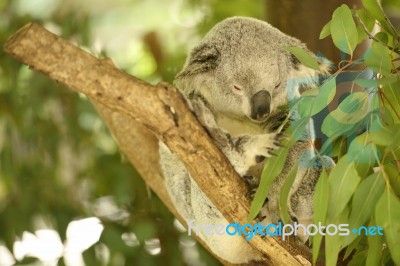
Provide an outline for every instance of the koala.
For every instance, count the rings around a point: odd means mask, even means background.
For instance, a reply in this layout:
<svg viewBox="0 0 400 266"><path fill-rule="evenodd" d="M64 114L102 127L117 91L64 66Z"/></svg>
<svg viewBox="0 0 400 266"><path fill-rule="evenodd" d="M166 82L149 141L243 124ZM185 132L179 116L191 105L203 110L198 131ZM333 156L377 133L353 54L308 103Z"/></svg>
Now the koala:
<svg viewBox="0 0 400 266"><path fill-rule="evenodd" d="M182 92L191 108L218 148L223 152L238 174L253 188L257 186L264 162L274 155L274 151L282 146L281 141L285 136L277 131L289 114L288 104L300 97L300 90L315 86L323 75L327 73L328 67L321 62L321 72L302 66L297 59L284 49L295 46L307 49L305 45L297 39L287 35L265 22L251 18L233 17L224 20L212 28L200 43L191 51L181 72L177 74L174 84ZM276 179L268 192L268 199L262 211L266 223L278 223L280 219L279 212L279 193L291 167L298 161L300 166L295 181L289 194L288 207L291 217L301 223L307 225L312 221L312 201L314 188L320 173L323 162L314 160L315 154L313 139L312 120L310 125L299 141L291 148L282 173ZM166 188L178 212L188 223L194 220L196 224L228 224L225 218L199 188L177 156L170 151L164 143L160 142L159 146L161 167L164 175ZM263 261L261 254L250 246L245 239L239 236L217 235L210 236L204 234L200 236L215 254L233 264ZM296 120L295 110L289 119Z"/></svg>

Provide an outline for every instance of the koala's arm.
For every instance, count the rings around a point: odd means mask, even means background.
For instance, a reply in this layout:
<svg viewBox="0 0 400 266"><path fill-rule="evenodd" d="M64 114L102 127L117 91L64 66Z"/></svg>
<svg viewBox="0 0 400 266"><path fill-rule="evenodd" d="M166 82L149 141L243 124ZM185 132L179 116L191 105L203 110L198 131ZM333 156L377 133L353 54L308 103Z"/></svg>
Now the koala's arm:
<svg viewBox="0 0 400 266"><path fill-rule="evenodd" d="M283 136L283 134L277 133L266 133L255 135L251 135L245 134L233 137L227 132L218 126L211 111L201 97L194 96L191 102L192 107L199 121L209 134L217 146L224 154L228 159L238 174L243 177L248 173L250 168L261 162L266 158L274 155L273 150L281 147L280 140Z"/></svg>

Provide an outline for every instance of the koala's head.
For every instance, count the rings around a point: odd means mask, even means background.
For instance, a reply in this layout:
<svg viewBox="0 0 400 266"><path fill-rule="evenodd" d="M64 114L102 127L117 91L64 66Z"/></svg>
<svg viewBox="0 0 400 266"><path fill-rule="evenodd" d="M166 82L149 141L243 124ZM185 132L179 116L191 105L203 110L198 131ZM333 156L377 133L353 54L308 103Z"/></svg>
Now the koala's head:
<svg viewBox="0 0 400 266"><path fill-rule="evenodd" d="M213 111L241 119L248 119L256 123L267 121L269 115L282 105L288 102L287 80L294 77L293 73L304 71L299 64L284 48L290 46L305 46L295 38L288 36L264 22L255 19L238 17L234 17L223 21L215 26L205 37L201 43L193 49L182 71L177 75L175 83L189 98L193 95L201 95L209 104Z"/></svg>

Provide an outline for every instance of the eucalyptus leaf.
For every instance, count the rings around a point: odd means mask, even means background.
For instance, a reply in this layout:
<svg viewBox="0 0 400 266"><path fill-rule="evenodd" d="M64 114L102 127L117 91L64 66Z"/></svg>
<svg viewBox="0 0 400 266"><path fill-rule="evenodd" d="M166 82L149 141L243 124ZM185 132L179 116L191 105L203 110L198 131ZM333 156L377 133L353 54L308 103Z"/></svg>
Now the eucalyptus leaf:
<svg viewBox="0 0 400 266"><path fill-rule="evenodd" d="M353 195L360 181L360 177L359 177L355 167L355 163L350 160L346 154L345 156L340 159L336 166L332 170L329 175L329 181L330 193L328 209L328 216L332 219L336 218L343 210Z"/></svg>
<svg viewBox="0 0 400 266"><path fill-rule="evenodd" d="M375 144L370 142L369 140L369 136L368 132L366 132L356 137L350 144L348 151L348 157L353 161L357 163L377 163L377 158L378 160L381 156L380 152L377 148Z"/></svg>
<svg viewBox="0 0 400 266"><path fill-rule="evenodd" d="M394 123L399 124L400 122L400 90L398 89L400 86L400 81L397 81L397 82L385 85L381 90L381 92L384 96L384 102L385 106L390 113L391 118L393 119Z"/></svg>
<svg viewBox="0 0 400 266"><path fill-rule="evenodd" d="M321 131L329 137L344 135L349 136L352 132L356 132L359 127L363 124L368 117L367 115L369 112L369 95L365 92L355 92L346 97L339 105L338 108L331 112L324 120L321 127Z"/></svg>
<svg viewBox="0 0 400 266"><path fill-rule="evenodd" d="M365 56L365 62L367 66L373 70L386 76L390 75L391 73L392 66L390 54L390 50L385 46L379 43L375 43L366 53Z"/></svg>
<svg viewBox="0 0 400 266"><path fill-rule="evenodd" d="M337 265L337 261L340 249L340 244L339 246L341 236L337 234L332 236L328 235L325 238L325 259L326 257L325 265L328 266L335 266Z"/></svg>
<svg viewBox="0 0 400 266"><path fill-rule="evenodd" d="M358 122L364 118L368 114L369 104L369 97L367 92L362 91L360 92L355 92L346 97L339 105L337 109L330 114L334 119L343 124L354 124Z"/></svg>
<svg viewBox="0 0 400 266"><path fill-rule="evenodd" d="M304 100L299 103L298 111L301 116L304 117L308 116L312 116L318 113L326 107L333 99L335 95L336 91L336 78L331 78L320 87L317 90L317 95L313 96L308 96L304 98ZM302 96L307 95L311 95L306 92L302 94Z"/></svg>
<svg viewBox="0 0 400 266"><path fill-rule="evenodd" d="M341 247L340 242L342 237L338 234L331 235L327 234L325 236L325 255L326 259L325 264L327 266L336 266L337 264L338 256L341 249ZM348 212L349 212L347 207L346 206L343 210L337 217L333 219L329 217L328 216L327 223L328 224L346 224L347 222Z"/></svg>
<svg viewBox="0 0 400 266"><path fill-rule="evenodd" d="M358 79L354 80L354 82L355 83L361 86L362 87L366 88L370 88L377 87L378 85L378 80L376 79Z"/></svg>
<svg viewBox="0 0 400 266"><path fill-rule="evenodd" d="M366 250L363 250L356 252L349 264L346 266L365 266L367 254L367 252Z"/></svg>
<svg viewBox="0 0 400 266"><path fill-rule="evenodd" d="M320 68L319 65L315 57L310 53L299 47L286 47L288 48L284 48L291 53L296 56L296 57L303 65L315 70L318 70L319 72Z"/></svg>
<svg viewBox="0 0 400 266"><path fill-rule="evenodd" d="M349 221L351 228L358 228L361 226L365 225L368 220L373 216L375 207L378 200L381 196L384 190L385 186L385 181L383 176L381 172L376 172L364 179L357 188L353 196L352 205ZM343 245L346 246L352 242L358 235L351 234L343 238Z"/></svg>
<svg viewBox="0 0 400 266"><path fill-rule="evenodd" d="M346 251L344 257L344 259L348 258L353 252L356 248L358 248L362 239L363 238L359 237L355 239L351 244L347 246Z"/></svg>
<svg viewBox="0 0 400 266"><path fill-rule="evenodd" d="M400 237L399 239L400 231L400 202L398 198L394 195L392 191L386 189L381 197L378 202L375 209L375 219L377 226L383 227L383 232L393 260L395 264L400 265Z"/></svg>
<svg viewBox="0 0 400 266"><path fill-rule="evenodd" d="M375 25L375 19L368 13L366 9L358 9L356 12L356 13L358 17L365 26L368 31L371 33Z"/></svg>
<svg viewBox="0 0 400 266"><path fill-rule="evenodd" d="M271 157L267 159L264 165L263 171L261 175L260 184L257 190L254 198L251 205L249 213L247 218L249 222L254 219L258 214L263 206L268 193L269 188L277 176L281 173L287 158L288 152L288 148L284 147L277 151L277 156Z"/></svg>
<svg viewBox="0 0 400 266"><path fill-rule="evenodd" d="M381 172L376 172L363 180L355 191L352 202L352 209L349 220L351 224L358 227L366 223L370 219L373 214L373 211L378 200L381 196L384 190L385 186L385 180Z"/></svg>
<svg viewBox="0 0 400 266"><path fill-rule="evenodd" d="M333 41L336 47L342 51L348 54L352 55L354 50L357 45L358 41L358 34L356 26L354 21L352 15L351 11L347 5L343 4L334 11L332 18L330 29Z"/></svg>
<svg viewBox="0 0 400 266"><path fill-rule="evenodd" d="M314 224L319 224L317 223L325 224L326 217L328 205L329 191L329 187L328 176L324 168L323 169L316 185L314 195L313 201L314 211L313 220ZM315 264L316 260L317 260L322 240L322 234L316 234L313 238L312 252L313 254L313 263Z"/></svg>
<svg viewBox="0 0 400 266"><path fill-rule="evenodd" d="M382 43L384 44L388 44L389 40L389 38L387 34L387 33L381 31L381 32L376 33L374 36L374 38L378 40ZM373 46L377 44L375 43L374 43Z"/></svg>
<svg viewBox="0 0 400 266"><path fill-rule="evenodd" d="M397 33L393 30L387 21L386 22L385 16L378 2L378 0L361 0L362 3L365 9L368 13L370 17L377 20L382 28L389 33L395 37Z"/></svg>
<svg viewBox="0 0 400 266"><path fill-rule="evenodd" d="M300 139L304 138L304 136L306 133L306 128L310 123L310 118L308 117L304 117L292 123L287 133L290 135L290 140L287 145L290 146L291 146L297 141Z"/></svg>
<svg viewBox="0 0 400 266"><path fill-rule="evenodd" d="M400 195L400 169L396 166L393 164L392 163L384 165L384 170L387 175L389 179L389 181L394 193L399 197Z"/></svg>
<svg viewBox="0 0 400 266"><path fill-rule="evenodd" d="M291 169L287 177L285 182L282 187L279 197L279 202L280 216L284 224L288 224L291 222L291 218L289 214L288 207L288 198L290 190L294 182L295 178L297 174L298 167L298 163L296 162Z"/></svg>
<svg viewBox="0 0 400 266"><path fill-rule="evenodd" d="M383 252L383 236L377 235L369 235L367 236L368 246L368 251L366 261L366 266L371 266L380 265L381 263ZM374 224L370 224L370 226L377 226Z"/></svg>
<svg viewBox="0 0 400 266"><path fill-rule="evenodd" d="M361 24L358 24L357 26L358 40L357 44L359 44L366 40L368 37L368 35L364 28Z"/></svg>
<svg viewBox="0 0 400 266"><path fill-rule="evenodd" d="M370 125L368 135L368 141L377 145L386 146L390 145L394 141L393 137L396 133L396 130L394 126L388 126L384 124L381 117L379 115L378 119L373 119L372 123Z"/></svg>
<svg viewBox="0 0 400 266"><path fill-rule="evenodd" d="M331 36L330 26L331 28L331 21L329 21L329 22L325 24L320 33L319 39L323 39L329 36L330 34Z"/></svg>

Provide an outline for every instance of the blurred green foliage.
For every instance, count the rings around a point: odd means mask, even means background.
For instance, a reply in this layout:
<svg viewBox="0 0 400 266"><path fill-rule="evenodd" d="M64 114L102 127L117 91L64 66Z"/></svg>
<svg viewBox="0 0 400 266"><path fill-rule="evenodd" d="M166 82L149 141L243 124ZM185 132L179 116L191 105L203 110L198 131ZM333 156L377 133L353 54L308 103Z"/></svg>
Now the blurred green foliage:
<svg viewBox="0 0 400 266"><path fill-rule="evenodd" d="M86 265L215 265L220 264L174 225L174 218L156 196L151 193L135 170L121 155L116 144L86 97L74 93L39 73L33 72L0 50L0 243L13 252L15 241L21 240L25 231L33 233L40 229L53 229L58 232L63 243L67 242L67 227L71 221L89 217L99 217L104 228L99 241L82 254ZM199 1L121 1L0 0L0 44L4 43L9 36L28 22L34 21L100 57L111 57L117 65L129 73L152 83L163 80L171 82L183 64L187 52L213 24L227 16L244 15L262 18L262 0L252 1L236 0L227 5L222 1L211 0ZM14 258L19 266L37 262L32 253L19 261ZM47 265L75 265L62 257ZM0 264L4 263L0 254Z"/></svg>

